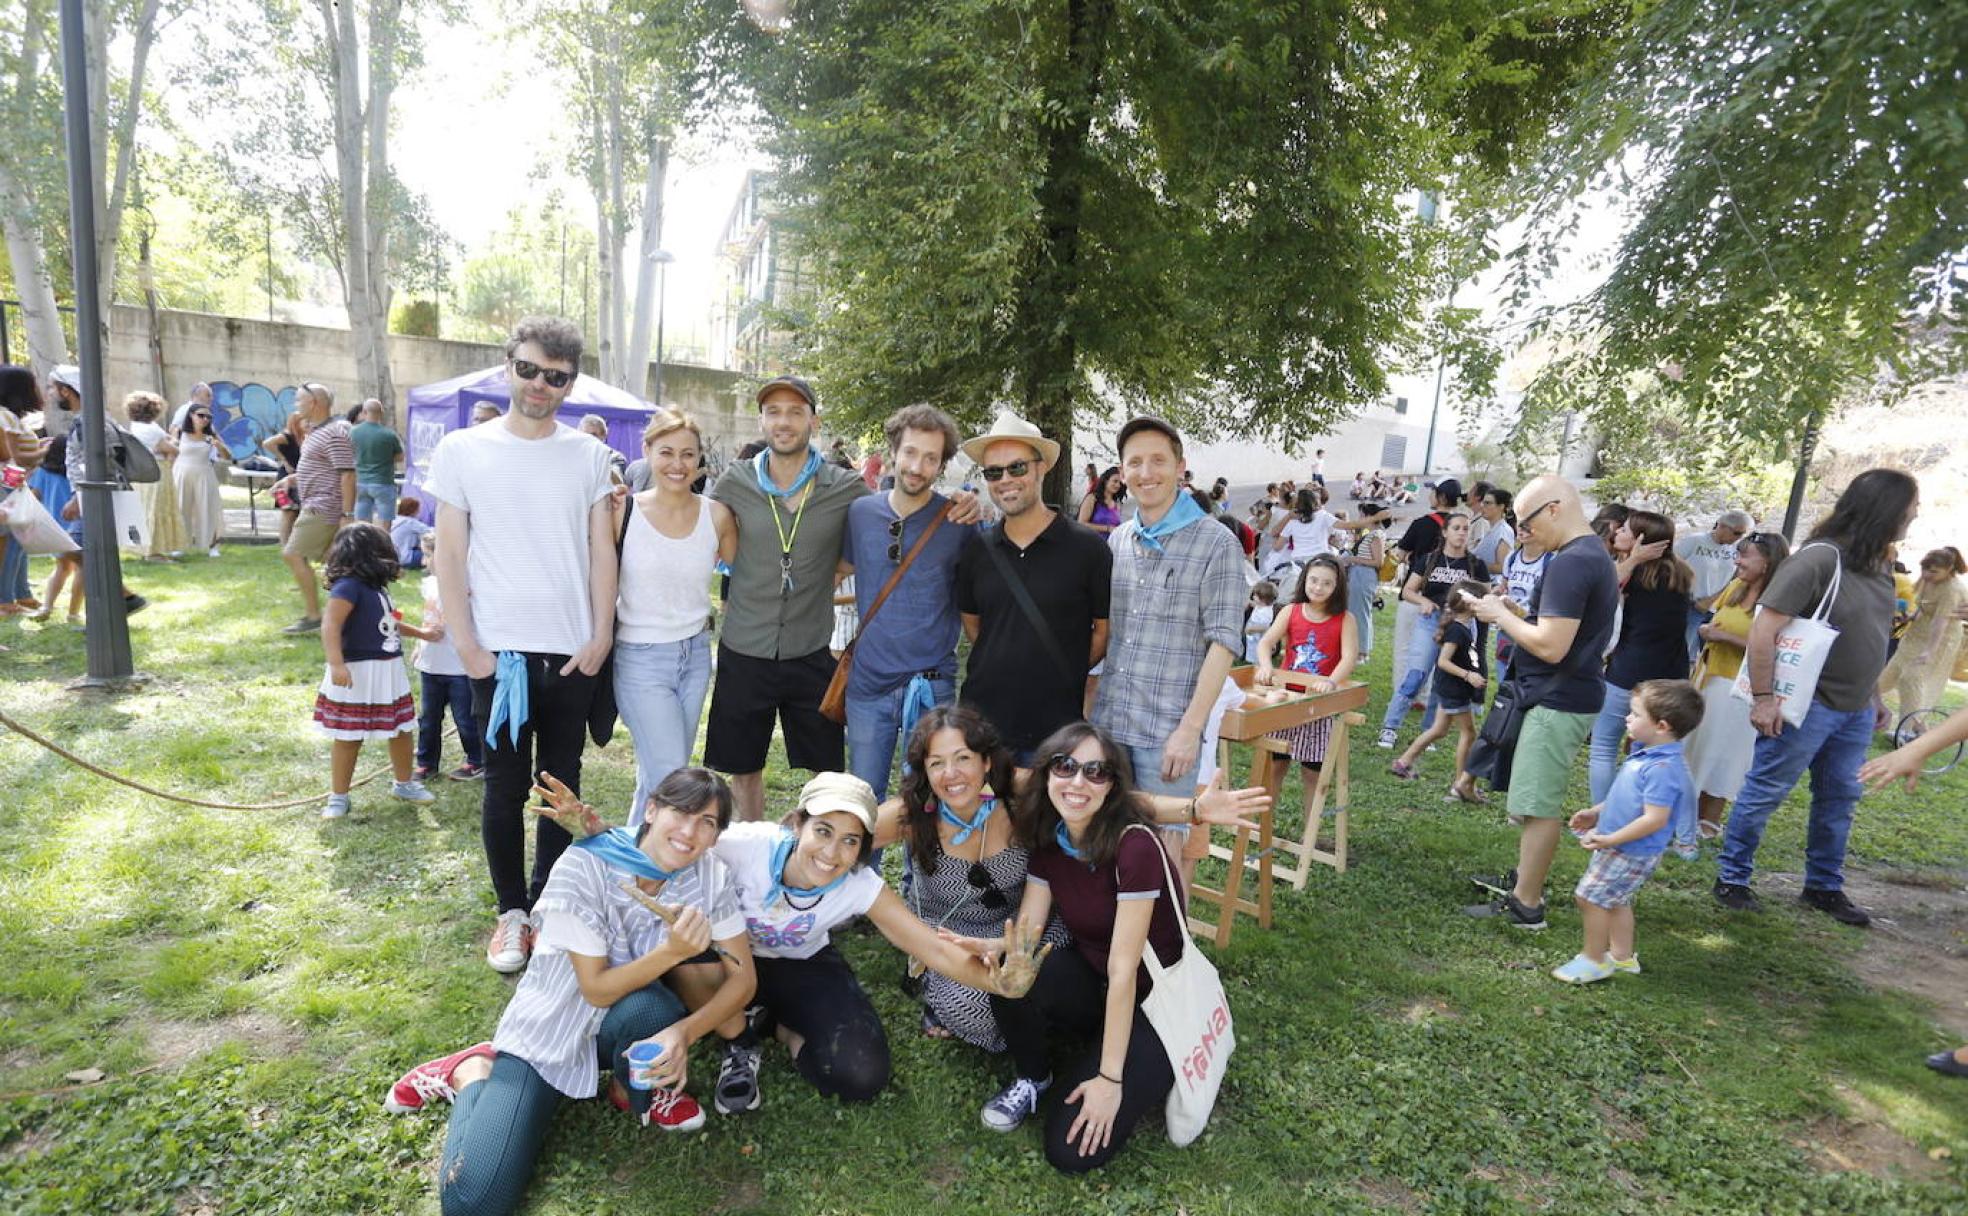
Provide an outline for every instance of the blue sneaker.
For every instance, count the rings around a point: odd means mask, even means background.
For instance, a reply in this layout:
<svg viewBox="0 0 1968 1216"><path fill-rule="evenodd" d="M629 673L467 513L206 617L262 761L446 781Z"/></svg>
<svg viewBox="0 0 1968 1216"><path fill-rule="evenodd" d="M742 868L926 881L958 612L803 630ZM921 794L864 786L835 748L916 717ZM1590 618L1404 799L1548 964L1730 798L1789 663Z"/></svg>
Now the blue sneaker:
<svg viewBox="0 0 1968 1216"><path fill-rule="evenodd" d="M1614 966L1610 961L1595 961L1581 953L1551 972L1553 977L1568 984L1581 985L1608 979L1617 972Z"/></svg>
<svg viewBox="0 0 1968 1216"><path fill-rule="evenodd" d="M1035 1113L1040 1097L1052 1082L1050 1077L1042 1081L1035 1081L1021 1077L990 1100L983 1109L981 1116L984 1126L994 1131L1009 1132L1020 1126L1026 1118Z"/></svg>

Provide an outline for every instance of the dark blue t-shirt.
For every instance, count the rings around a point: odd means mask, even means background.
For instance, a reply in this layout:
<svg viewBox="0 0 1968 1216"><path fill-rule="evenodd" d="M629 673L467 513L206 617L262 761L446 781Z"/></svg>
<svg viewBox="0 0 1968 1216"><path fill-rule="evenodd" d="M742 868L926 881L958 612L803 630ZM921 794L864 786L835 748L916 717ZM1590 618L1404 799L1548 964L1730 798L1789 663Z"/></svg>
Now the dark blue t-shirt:
<svg viewBox="0 0 1968 1216"><path fill-rule="evenodd" d="M956 672L955 652L961 626L955 598L956 568L972 526L944 521L870 623L868 613L890 575L948 503L948 499L932 493L927 504L903 519L899 537L891 530L898 518L886 492L858 498L849 507L841 555L854 569L856 603L862 624L856 641L848 691L855 696L875 696L904 685L915 674L935 671L953 679Z"/></svg>
<svg viewBox="0 0 1968 1216"><path fill-rule="evenodd" d="M1442 637L1436 652L1439 657L1440 646L1445 644L1453 647L1451 662L1464 671L1483 671L1482 652L1475 644L1475 636L1471 625L1452 620L1443 626ZM1433 676L1433 690L1440 701L1447 705L1457 706L1469 704L1478 696L1477 690L1463 677L1442 669L1438 659Z"/></svg>
<svg viewBox="0 0 1968 1216"><path fill-rule="evenodd" d="M351 577L345 577L334 583L329 592L331 598L349 602L353 607L342 628L342 648L344 662L400 658L402 651L393 605L386 593Z"/></svg>
<svg viewBox="0 0 1968 1216"><path fill-rule="evenodd" d="M1513 672L1526 681L1535 704L1568 713L1598 713L1605 699L1602 657L1612 637L1619 592L1616 569L1598 536L1589 534L1573 540L1552 553L1529 606L1528 621L1535 622L1547 616L1578 620L1579 627L1565 655L1556 664L1544 662L1520 644L1512 649Z"/></svg>

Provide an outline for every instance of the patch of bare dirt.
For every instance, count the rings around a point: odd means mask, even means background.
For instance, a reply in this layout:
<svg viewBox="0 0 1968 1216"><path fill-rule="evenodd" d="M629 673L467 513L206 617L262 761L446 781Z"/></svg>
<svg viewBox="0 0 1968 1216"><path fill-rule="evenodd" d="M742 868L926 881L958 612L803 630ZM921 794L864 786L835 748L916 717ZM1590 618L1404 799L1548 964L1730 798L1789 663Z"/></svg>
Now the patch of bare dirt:
<svg viewBox="0 0 1968 1216"><path fill-rule="evenodd" d="M8 1143L0 1151L0 1160L15 1162L44 1153L56 1143L57 1136L44 1128L34 1128Z"/></svg>
<svg viewBox="0 0 1968 1216"><path fill-rule="evenodd" d="M1635 1142L1645 1140L1648 1135L1648 1130L1643 1122L1625 1113L1594 1094L1591 1100L1592 1106L1606 1127L1611 1138L1617 1142Z"/></svg>
<svg viewBox="0 0 1968 1216"><path fill-rule="evenodd" d="M1790 1142L1804 1151L1808 1161L1821 1173L1862 1172L1878 1177L1932 1178L1944 1175L1946 1164L1930 1159L1918 1146L1890 1128L1883 1111L1861 1093L1841 1084L1834 1088L1846 1108L1845 1114L1822 1117L1805 1126Z"/></svg>
<svg viewBox="0 0 1968 1216"><path fill-rule="evenodd" d="M725 1213L743 1212L757 1209L764 1199L764 1192L760 1183L752 1177L744 1177L727 1187L717 1203L705 1210L709 1216Z"/></svg>
<svg viewBox="0 0 1968 1216"><path fill-rule="evenodd" d="M218 1216L222 1209L218 1196L207 1188L195 1185L179 1195L173 1209L175 1216Z"/></svg>
<svg viewBox="0 0 1968 1216"><path fill-rule="evenodd" d="M1542 1210L1550 1205L1552 1192L1557 1181L1549 1175L1534 1173L1516 1168L1485 1165L1471 1170L1467 1177L1494 1183L1512 1197L1533 1210Z"/></svg>
<svg viewBox="0 0 1968 1216"><path fill-rule="evenodd" d="M248 1011L217 1021L184 1021L162 1020L145 1025L148 1044L156 1068L172 1069L224 1043L234 1041L245 1042L255 1055L269 1058L290 1053L301 1046L304 1038L299 1031L270 1015L259 1011Z"/></svg>
<svg viewBox="0 0 1968 1216"><path fill-rule="evenodd" d="M1425 1206L1420 1196L1406 1185L1397 1179L1376 1177L1359 1179L1354 1185L1377 1209L1408 1213L1421 1213Z"/></svg>
<svg viewBox="0 0 1968 1216"><path fill-rule="evenodd" d="M1872 867L1848 867L1844 890L1874 917L1867 944L1849 960L1853 971L1872 988L1908 993L1931 1003L1935 1020L1956 1037L1968 1042L1968 1005L1962 998L1968 991L1968 882L1963 876ZM1774 873L1758 877L1767 897L1794 899L1803 886L1800 874Z"/></svg>
<svg viewBox="0 0 1968 1216"><path fill-rule="evenodd" d="M1438 1020L1458 1020L1461 1015L1445 1002L1438 998L1428 998L1409 1005L1402 1013L1402 1019L1410 1025L1419 1025Z"/></svg>

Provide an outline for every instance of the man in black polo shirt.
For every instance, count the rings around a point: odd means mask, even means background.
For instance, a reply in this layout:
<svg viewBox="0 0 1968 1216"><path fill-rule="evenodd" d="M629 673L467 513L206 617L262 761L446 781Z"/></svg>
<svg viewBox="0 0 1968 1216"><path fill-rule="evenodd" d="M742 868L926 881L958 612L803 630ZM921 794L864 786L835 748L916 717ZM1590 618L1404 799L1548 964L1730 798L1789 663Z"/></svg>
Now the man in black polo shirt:
<svg viewBox="0 0 1968 1216"><path fill-rule="evenodd" d="M1004 516L1001 525L973 533L958 562L956 596L963 627L972 645L959 702L977 709L996 726L1022 769L1034 766L1033 748L1057 728L1082 718L1086 673L1106 651L1112 558L1104 537L1044 506L1039 493L1046 469L1059 458L1059 444L1043 436L1038 428L1007 411L1000 413L989 432L962 445L964 453L978 464L992 499ZM1021 604L1018 587L1029 596L1030 608Z"/></svg>

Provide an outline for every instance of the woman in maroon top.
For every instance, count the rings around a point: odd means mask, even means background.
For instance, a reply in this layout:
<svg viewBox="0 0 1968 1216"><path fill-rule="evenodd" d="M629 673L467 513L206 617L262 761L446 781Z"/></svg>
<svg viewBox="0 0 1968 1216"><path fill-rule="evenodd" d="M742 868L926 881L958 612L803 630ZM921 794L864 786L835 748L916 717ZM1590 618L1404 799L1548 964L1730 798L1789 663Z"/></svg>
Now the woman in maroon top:
<svg viewBox="0 0 1968 1216"><path fill-rule="evenodd" d="M1031 859L1018 927L1035 940L1055 908L1073 937L1073 947L1044 957L1035 985L1020 999L991 998L992 1009L1016 1066L1016 1079L981 1112L986 1128L1010 1132L1036 1111L1040 1095L1054 1083L1048 1068L1048 1043L1055 1036L1093 1042L1058 1080L1065 1097L1049 1112L1044 1139L1048 1161L1063 1172L1082 1173L1103 1166L1123 1145L1142 1115L1162 1104L1174 1081L1166 1050L1139 1005L1151 985L1140 959L1151 943L1163 965L1175 964L1183 949L1178 900L1167 884L1165 858L1153 832L1128 829L1151 826L1147 811L1134 793L1126 753L1104 731L1084 722L1065 726L1039 746L1045 780L1029 782L1018 804L1018 831Z"/></svg>

